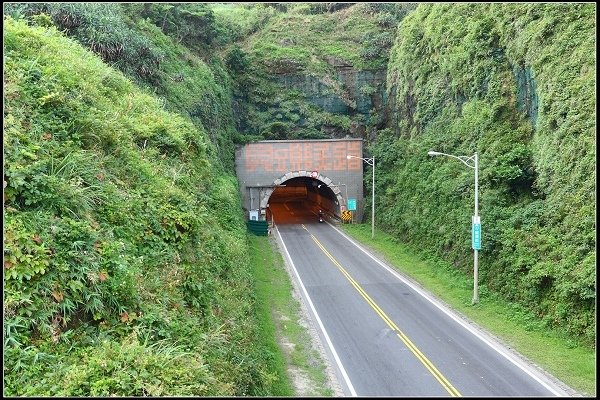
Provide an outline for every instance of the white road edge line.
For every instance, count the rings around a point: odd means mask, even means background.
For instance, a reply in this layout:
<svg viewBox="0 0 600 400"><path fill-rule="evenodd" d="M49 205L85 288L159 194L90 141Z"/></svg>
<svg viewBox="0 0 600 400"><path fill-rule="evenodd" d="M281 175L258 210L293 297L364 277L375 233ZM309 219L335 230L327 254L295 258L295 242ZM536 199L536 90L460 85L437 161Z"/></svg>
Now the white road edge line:
<svg viewBox="0 0 600 400"><path fill-rule="evenodd" d="M298 273L281 235L277 227L276 230L288 260L294 272L312 312L314 315L319 326L332 353L336 363L341 372L347 386L352 396L356 398L357 394L345 370L321 320L304 285Z"/></svg>
<svg viewBox="0 0 600 400"><path fill-rule="evenodd" d="M409 281L396 271L376 258L350 237L333 225L330 224L334 229L362 251L377 263L401 281L420 294L436 307L458 323L492 348L526 373L551 392L557 396L568 397L569 395L562 388L563 394L545 382L536 374L534 374L528 366L523 365L523 361L517 358L512 354L507 353L504 348L485 337L471 326L467 324L434 299L427 293L422 290Z"/></svg>

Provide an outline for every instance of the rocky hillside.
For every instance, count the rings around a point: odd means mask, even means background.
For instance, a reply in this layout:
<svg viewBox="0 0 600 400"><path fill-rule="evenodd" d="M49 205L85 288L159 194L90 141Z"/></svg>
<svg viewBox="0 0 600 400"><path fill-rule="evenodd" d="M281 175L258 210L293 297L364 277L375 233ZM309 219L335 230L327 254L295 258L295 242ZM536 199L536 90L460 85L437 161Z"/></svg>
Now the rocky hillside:
<svg viewBox="0 0 600 400"><path fill-rule="evenodd" d="M394 40L396 27L406 14L415 8L416 4L338 3L309 4L305 3L282 3L278 5L253 6L264 15L259 26L237 41L228 54L233 59L244 60L235 71L235 107L238 129L243 133L269 139L335 138L349 135L353 137L366 137L385 122L386 86L386 72L389 50ZM251 20L248 10L244 15L235 5L220 5L213 8L218 20L227 26L234 26L239 20Z"/></svg>

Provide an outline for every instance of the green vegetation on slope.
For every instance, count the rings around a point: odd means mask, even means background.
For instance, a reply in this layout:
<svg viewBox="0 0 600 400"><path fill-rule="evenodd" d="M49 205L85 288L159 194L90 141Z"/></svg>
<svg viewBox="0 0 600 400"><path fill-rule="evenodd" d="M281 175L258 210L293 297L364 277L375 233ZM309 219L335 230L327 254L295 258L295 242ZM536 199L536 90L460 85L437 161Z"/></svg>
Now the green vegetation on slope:
<svg viewBox="0 0 600 400"><path fill-rule="evenodd" d="M212 144L210 158L214 164L220 166L223 173L231 174L234 169L234 144L238 135L235 129L233 112L231 104L232 81L221 59L214 53L213 46L218 38L217 27L213 13L203 4L177 4L169 6L165 4L130 4L124 7L127 17L122 17L135 27L136 34L147 38L163 55L154 80L139 82L148 89L165 100L169 109L189 116L194 124L206 132ZM162 25L164 14L168 17L170 24ZM179 28L167 29L172 25ZM138 10L143 6L143 11Z"/></svg>
<svg viewBox="0 0 600 400"><path fill-rule="evenodd" d="M54 396L269 395L276 379L269 370L271 361L257 337L252 280L246 258L247 240L235 177L224 175L207 159L208 135L186 117L165 110L158 99L139 90L120 73L106 66L101 60L52 28L36 27L5 17L4 34L5 65L4 152L4 396Z"/></svg>
<svg viewBox="0 0 600 400"><path fill-rule="evenodd" d="M480 281L490 290L526 306L547 325L561 328L595 347L595 76L595 4L532 4L422 4L402 21L390 58L388 83L396 114L394 126L381 132L371 150L378 160L378 222L403 241L433 250L467 274L471 274L470 224L474 200L473 170L448 157L427 157L428 149L455 155L479 155L480 208L483 236L480 257Z"/></svg>
<svg viewBox="0 0 600 400"><path fill-rule="evenodd" d="M238 68L229 68L234 78L235 107L238 131L252 138L281 139L327 138L364 135L367 128L381 123L381 115L369 112L365 104L383 103L385 70L389 49L393 42L396 24L415 6L411 4L377 4L363 3L348 5L333 3L326 7L322 4L302 3L276 4L270 6L212 5L223 31L234 31L241 26L249 37L235 37L236 42L225 50L225 59L236 60Z"/></svg>
<svg viewBox="0 0 600 400"><path fill-rule="evenodd" d="M25 17L37 24L44 26L56 26L67 35L98 55L104 62L120 70L138 85L161 98L169 110L188 116L199 129L207 132L212 146L207 147L208 156L212 163L226 173L233 171L234 144L237 134L234 128L231 104L231 80L222 62L213 52L218 26L211 11L204 4L189 4L135 3L130 4L90 3L13 3L5 7L5 14Z"/></svg>

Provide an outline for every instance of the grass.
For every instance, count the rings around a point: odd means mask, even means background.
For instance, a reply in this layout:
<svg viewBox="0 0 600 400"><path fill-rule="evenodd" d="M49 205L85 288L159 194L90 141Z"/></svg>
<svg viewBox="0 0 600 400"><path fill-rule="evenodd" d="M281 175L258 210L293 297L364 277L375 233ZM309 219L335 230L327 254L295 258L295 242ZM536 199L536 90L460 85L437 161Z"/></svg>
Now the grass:
<svg viewBox="0 0 600 400"><path fill-rule="evenodd" d="M366 60L360 57L360 51L364 45L365 39L381 33L384 29L377 25L373 17L366 15L357 6L340 12L308 15L288 13L272 15L265 28L247 40L244 47L249 51L262 60L276 61L283 59L290 59L299 62L307 73L313 73L318 76L327 73L333 73L327 65L323 63L325 57L334 56L349 62L358 69L366 69L381 68L387 57L380 57L376 60Z"/></svg>
<svg viewBox="0 0 600 400"><path fill-rule="evenodd" d="M333 392L327 385L327 379L324 362L317 351L311 344L311 336L307 329L301 322L301 311L299 302L293 297L293 288L282 257L268 237L249 235L250 258L255 282L257 302L260 317L261 330L272 344L271 348L276 355L275 360L277 374L282 380L280 385L281 393L274 392L274 395L293 396L332 396ZM278 350L274 348L277 340L280 344Z"/></svg>
<svg viewBox="0 0 600 400"><path fill-rule="evenodd" d="M438 260L420 254L415 250L401 243L391 236L381 231L376 231L375 238L371 239L371 224L342 225L342 230L359 242L372 250L390 266L410 277L453 309L462 314L561 381L584 396L596 396L596 354L594 349L580 345L574 340L554 330L544 327L530 313L518 306L507 302L488 292L483 284L479 282L479 304L471 305L473 290L472 277L465 276Z"/></svg>

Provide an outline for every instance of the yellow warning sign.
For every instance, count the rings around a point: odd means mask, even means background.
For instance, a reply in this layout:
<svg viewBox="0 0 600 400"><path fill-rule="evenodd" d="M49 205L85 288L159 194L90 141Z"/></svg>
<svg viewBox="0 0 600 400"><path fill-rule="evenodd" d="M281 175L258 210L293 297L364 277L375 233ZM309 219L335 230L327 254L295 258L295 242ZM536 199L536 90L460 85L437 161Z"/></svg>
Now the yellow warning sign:
<svg viewBox="0 0 600 400"><path fill-rule="evenodd" d="M342 220L345 222L350 222L352 219L352 212L348 210L343 210L341 216Z"/></svg>

